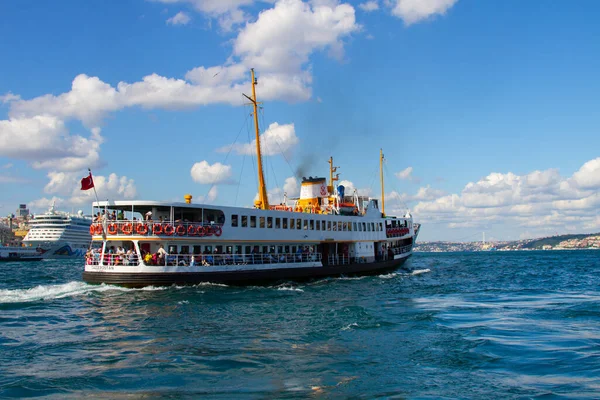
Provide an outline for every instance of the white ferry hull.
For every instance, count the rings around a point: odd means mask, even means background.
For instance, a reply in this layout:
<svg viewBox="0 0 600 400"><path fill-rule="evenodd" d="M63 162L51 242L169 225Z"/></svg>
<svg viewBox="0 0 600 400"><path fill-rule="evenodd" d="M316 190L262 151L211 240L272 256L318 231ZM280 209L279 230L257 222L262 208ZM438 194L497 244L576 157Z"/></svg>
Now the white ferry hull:
<svg viewBox="0 0 600 400"><path fill-rule="evenodd" d="M205 282L235 285L256 285L269 283L291 281L298 282L333 277L362 275L375 275L395 270L402 266L411 255L411 253L406 253L402 257L379 262L326 266L319 265L293 267L288 266L279 268L275 267L261 268L256 266L252 269L242 268L223 268L217 271L195 272L184 272L186 267L176 267L167 272L163 270L155 272L150 268L144 268L143 272L136 268L124 273L125 268L116 266L90 265L86 266L83 276L84 281L91 284L110 284L133 288L151 286L192 285Z"/></svg>

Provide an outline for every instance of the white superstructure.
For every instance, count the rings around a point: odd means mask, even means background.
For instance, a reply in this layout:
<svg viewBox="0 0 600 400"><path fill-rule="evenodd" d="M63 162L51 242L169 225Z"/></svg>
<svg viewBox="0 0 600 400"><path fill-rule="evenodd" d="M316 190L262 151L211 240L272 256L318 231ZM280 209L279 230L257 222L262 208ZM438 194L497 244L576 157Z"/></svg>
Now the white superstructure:
<svg viewBox="0 0 600 400"><path fill-rule="evenodd" d="M30 229L22 242L26 246L40 249L44 258L60 259L67 258L76 258L84 256L91 242L90 227L92 220L90 216L84 216L82 210L75 214L56 211L53 204L48 211L42 214L35 215L33 219L29 221Z"/></svg>

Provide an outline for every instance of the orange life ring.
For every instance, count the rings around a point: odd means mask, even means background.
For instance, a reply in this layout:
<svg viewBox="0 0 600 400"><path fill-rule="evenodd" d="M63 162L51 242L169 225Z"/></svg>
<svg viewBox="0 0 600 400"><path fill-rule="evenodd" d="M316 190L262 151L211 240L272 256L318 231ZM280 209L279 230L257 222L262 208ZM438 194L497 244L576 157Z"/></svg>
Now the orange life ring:
<svg viewBox="0 0 600 400"><path fill-rule="evenodd" d="M220 237L222 233L222 229L220 225L219 227L218 225L213 228L214 234L215 236Z"/></svg>
<svg viewBox="0 0 600 400"><path fill-rule="evenodd" d="M189 225L187 230L188 236L195 236L196 234L196 227L193 225Z"/></svg>
<svg viewBox="0 0 600 400"><path fill-rule="evenodd" d="M204 229L204 236L211 236L213 235L213 231L212 226L205 226Z"/></svg>
<svg viewBox="0 0 600 400"><path fill-rule="evenodd" d="M205 231L204 226L198 226L197 228L196 235L201 236L199 237L203 237L205 235Z"/></svg>
<svg viewBox="0 0 600 400"><path fill-rule="evenodd" d="M108 233L111 235L116 235L117 233L117 225L114 223L112 223L108 225Z"/></svg>
<svg viewBox="0 0 600 400"><path fill-rule="evenodd" d="M179 225L176 227L176 231L177 235L181 236L185 235L186 231L186 229L183 225Z"/></svg>
<svg viewBox="0 0 600 400"><path fill-rule="evenodd" d="M141 223L137 225L136 230L137 234L142 235L146 235L148 232L148 226L145 224Z"/></svg>
<svg viewBox="0 0 600 400"><path fill-rule="evenodd" d="M158 235L162 234L163 230L162 224L158 223L154 223L152 228L152 232L154 235Z"/></svg>
<svg viewBox="0 0 600 400"><path fill-rule="evenodd" d="M175 230L172 225L168 224L164 227L163 231L166 235L171 236L174 232Z"/></svg>
<svg viewBox="0 0 600 400"><path fill-rule="evenodd" d="M96 231L96 226L97 225L94 224L90 225L89 231L90 235L95 235Z"/></svg>
<svg viewBox="0 0 600 400"><path fill-rule="evenodd" d="M303 212L303 208L301 206L297 206L295 210L295 212L299 212L301 213Z"/></svg>
<svg viewBox="0 0 600 400"><path fill-rule="evenodd" d="M122 233L126 235L131 235L133 231L133 227L131 223L125 223L121 228Z"/></svg>

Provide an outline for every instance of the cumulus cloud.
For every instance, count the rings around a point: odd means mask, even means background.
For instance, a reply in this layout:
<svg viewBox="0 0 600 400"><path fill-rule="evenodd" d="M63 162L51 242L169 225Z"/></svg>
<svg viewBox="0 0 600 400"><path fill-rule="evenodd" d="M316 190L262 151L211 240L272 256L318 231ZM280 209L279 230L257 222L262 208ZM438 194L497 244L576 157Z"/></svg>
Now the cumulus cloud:
<svg viewBox="0 0 600 400"><path fill-rule="evenodd" d="M349 196L354 194L355 190L357 192L359 196L369 196L371 193L371 189L367 188L356 188L353 182L352 182L348 180L342 180L337 183L345 187L345 196Z"/></svg>
<svg viewBox="0 0 600 400"><path fill-rule="evenodd" d="M398 179L403 180L407 180L411 182L418 183L420 182L420 178L417 177L412 175L413 171L413 167L407 167L407 168L399 172L395 173L395 175Z"/></svg>
<svg viewBox="0 0 600 400"><path fill-rule="evenodd" d="M192 179L196 182L203 184L209 184L214 185L220 183L227 182L231 177L232 173L232 169L230 165L225 165L218 162L211 165L206 161L204 160L193 165L190 172Z"/></svg>
<svg viewBox="0 0 600 400"><path fill-rule="evenodd" d="M469 182L460 193L449 194L429 188L421 188L416 196L398 195L399 199L414 204L412 210L420 221L432 224L439 223L451 228L477 227L481 229L492 226L504 227L516 235L521 230L531 237L554 234L558 231L580 231L600 228L597 223L597 211L600 206L599 182L596 173L600 160L598 158L587 162L570 177L561 176L558 170L552 169L537 171L522 175L511 173L492 173L476 182Z"/></svg>
<svg viewBox="0 0 600 400"><path fill-rule="evenodd" d="M275 204L282 203L284 199L284 193L288 199L295 198L299 196L300 192L300 186L298 180L294 177L289 177L285 179L283 187L279 187L273 188L268 190L268 196L270 204ZM255 200L258 200L258 193L255 194Z"/></svg>
<svg viewBox="0 0 600 400"><path fill-rule="evenodd" d="M264 156L270 156L280 154L287 154L298 144L299 140L295 133L294 124L290 124L280 125L275 122L270 125L264 133L260 135L261 153ZM243 155L256 155L256 139L251 142L243 144L237 143L217 149L218 152L225 152L234 151L238 154Z"/></svg>
<svg viewBox="0 0 600 400"><path fill-rule="evenodd" d="M437 14L442 15L455 4L459 0L396 0L392 10L392 14L402 19L406 25L410 25L430 17Z"/></svg>
<svg viewBox="0 0 600 400"><path fill-rule="evenodd" d="M176 15L168 19L167 19L166 23L170 25L187 25L191 20L191 18L184 12L178 12Z"/></svg>
<svg viewBox="0 0 600 400"><path fill-rule="evenodd" d="M38 199L28 203L31 209L45 209L55 201L57 206L81 206L90 205L96 199L92 190L84 191L80 190L80 180L84 175L80 172L68 172L50 171L48 174L49 182L44 188L45 193L54 196ZM93 175L94 185L98 194L99 198L111 200L134 199L137 195L137 189L134 180L111 172L108 177L100 175Z"/></svg>
<svg viewBox="0 0 600 400"><path fill-rule="evenodd" d="M366 12L370 12L375 11L379 9L379 5L377 1L373 0L372 0L359 4L359 6L358 7L362 9L362 10Z"/></svg>

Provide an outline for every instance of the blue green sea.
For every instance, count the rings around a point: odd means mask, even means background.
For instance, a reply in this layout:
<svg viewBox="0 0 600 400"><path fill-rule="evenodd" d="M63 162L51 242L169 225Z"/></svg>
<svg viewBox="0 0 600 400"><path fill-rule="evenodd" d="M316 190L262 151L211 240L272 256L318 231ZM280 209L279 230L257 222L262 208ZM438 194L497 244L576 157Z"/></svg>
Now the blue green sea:
<svg viewBox="0 0 600 400"><path fill-rule="evenodd" d="M81 279L83 261L52 261L0 264L0 398L95 398L140 399L156 398L259 399L456 399L509 399L600 398L600 251L418 253L396 273L370 277L329 279L300 284L288 283L265 287L232 287L207 283L192 287L156 287L137 289L86 285Z"/></svg>

